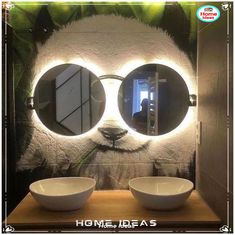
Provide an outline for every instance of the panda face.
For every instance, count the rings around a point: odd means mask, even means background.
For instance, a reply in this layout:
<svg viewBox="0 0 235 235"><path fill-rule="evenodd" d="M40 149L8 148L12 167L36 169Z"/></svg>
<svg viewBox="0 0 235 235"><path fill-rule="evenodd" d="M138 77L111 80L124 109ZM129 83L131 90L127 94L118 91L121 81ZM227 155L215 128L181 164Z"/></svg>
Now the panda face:
<svg viewBox="0 0 235 235"><path fill-rule="evenodd" d="M180 51L171 38L164 32L160 29L155 29L145 25L133 19L129 19L118 16L101 16L88 17L70 24L64 28L54 33L39 50L33 70L35 75L33 80L33 90L35 89L35 85L45 71L59 64L68 63L74 63L88 69L98 77L106 76L110 74L124 78L133 70L142 65L150 63L157 63L171 65L180 73L188 78L189 91L193 86L190 77L193 73L191 64L186 55ZM110 78L102 81L106 94L106 106L105 113L101 121L95 128L97 133L92 132L91 139L96 143L115 148L131 133L132 137L134 136L130 129L121 118L119 113L117 101L118 91L121 81ZM147 138L141 138L145 144ZM100 136L99 141L93 136ZM137 135L137 140L141 137Z"/></svg>
<svg viewBox="0 0 235 235"><path fill-rule="evenodd" d="M195 77L191 63L186 54L181 51L167 33L162 30L147 26L136 20L112 15L99 15L76 21L53 33L51 37L42 45L38 45L38 53L33 67L32 90L31 97L40 78L48 70L58 65L68 63L76 64L88 69L98 77L110 74L124 78L133 70L143 65L152 63L165 65L171 67L185 78L190 93L195 95ZM162 159L169 162L173 159L182 162L188 160L195 148L194 143L194 130L193 121L176 134L163 137L147 137L136 133L124 122L119 112L117 101L118 97L118 91L122 81L111 77L101 81L106 93L106 106L105 111L100 121L93 129L86 133L78 136L70 137L58 135L44 127L34 111L32 115L32 120L34 127L34 132L28 147L18 163L19 170L36 168L45 157L48 164L55 167L54 171L68 169L70 164L79 162L81 158L97 147L99 151L94 159L93 167L108 162L106 171L112 173L111 163L115 162L118 173L123 174L124 170L117 164L129 162L130 168L135 164L149 161L146 156L152 155L152 159ZM126 179L139 175L134 172L144 172L141 170L132 169L134 173L120 178ZM106 172L100 179L106 179ZM152 169L152 165L147 166ZM148 168L147 172L152 172ZM115 179L121 175L117 175Z"/></svg>
<svg viewBox="0 0 235 235"><path fill-rule="evenodd" d="M107 120L100 128L99 126L98 130L89 138L98 146L106 150L120 151L123 152L131 152L138 151L147 146L149 142L148 140L144 139L139 139L129 134L127 129L125 129L122 127L116 122L112 120L112 121Z"/></svg>

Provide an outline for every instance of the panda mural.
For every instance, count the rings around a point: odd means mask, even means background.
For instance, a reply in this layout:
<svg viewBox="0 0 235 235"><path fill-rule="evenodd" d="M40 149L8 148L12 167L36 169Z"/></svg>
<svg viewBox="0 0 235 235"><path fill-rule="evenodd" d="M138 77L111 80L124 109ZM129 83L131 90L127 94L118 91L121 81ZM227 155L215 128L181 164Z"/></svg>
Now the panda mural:
<svg viewBox="0 0 235 235"><path fill-rule="evenodd" d="M85 176L95 178L97 182L96 189L127 189L129 179L141 176L162 175L192 178L192 163L195 152L195 124L196 116L195 107L189 107L186 116L176 128L165 134L156 136L147 136L134 131L123 119L118 106L118 95L120 87L130 73L139 67L149 64L161 64L174 70L184 79L190 94L196 94L196 83L194 70L188 55L181 49L167 32L160 28L152 27L141 22L136 19L126 18L122 16L112 15L95 15L72 22L57 30L53 31L49 38L42 44L37 44L37 54L32 67L30 82L31 91L29 96L34 96L35 89L43 74L56 66L64 64L74 64L87 69L100 79L105 92L105 107L103 115L97 124L90 130L80 135L66 136L55 133L44 125L34 110L27 110L27 117L31 122L30 136L25 132L24 136L27 141L24 151L21 151L17 166L17 172L30 172L31 179L65 176Z"/></svg>

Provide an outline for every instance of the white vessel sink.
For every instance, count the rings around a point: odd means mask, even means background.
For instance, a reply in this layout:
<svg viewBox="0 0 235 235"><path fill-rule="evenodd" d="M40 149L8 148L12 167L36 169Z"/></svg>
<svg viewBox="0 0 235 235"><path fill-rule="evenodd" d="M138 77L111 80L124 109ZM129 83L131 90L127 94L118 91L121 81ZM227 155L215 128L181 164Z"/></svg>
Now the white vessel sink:
<svg viewBox="0 0 235 235"><path fill-rule="evenodd" d="M170 210L175 209L183 205L184 203L190 195L193 189L194 184L190 181L185 179L174 177L141 177L137 178L129 180L129 187L134 197L145 207L149 209L160 210Z"/></svg>
<svg viewBox="0 0 235 235"><path fill-rule="evenodd" d="M75 210L80 208L83 206L94 190L96 182L93 178L77 177L63 177L61 178L51 178L37 181L31 184L29 188L32 195L35 199L40 204L44 207L50 210L62 211Z"/></svg>

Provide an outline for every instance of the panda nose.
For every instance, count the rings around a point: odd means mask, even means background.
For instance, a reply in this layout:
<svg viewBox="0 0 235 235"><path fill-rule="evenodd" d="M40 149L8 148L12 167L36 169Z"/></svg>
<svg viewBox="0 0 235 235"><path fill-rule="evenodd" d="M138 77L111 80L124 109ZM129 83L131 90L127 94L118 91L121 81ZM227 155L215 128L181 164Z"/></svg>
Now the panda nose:
<svg viewBox="0 0 235 235"><path fill-rule="evenodd" d="M124 129L120 128L117 128L108 127L104 128L98 128L98 129L106 139L111 140L114 142L119 139L126 135L128 131Z"/></svg>

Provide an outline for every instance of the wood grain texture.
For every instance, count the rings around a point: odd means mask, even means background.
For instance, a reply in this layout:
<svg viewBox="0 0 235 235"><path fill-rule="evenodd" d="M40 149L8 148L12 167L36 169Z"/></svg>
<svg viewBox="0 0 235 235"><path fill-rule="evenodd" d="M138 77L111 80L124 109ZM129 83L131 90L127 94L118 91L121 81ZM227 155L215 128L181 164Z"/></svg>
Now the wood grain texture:
<svg viewBox="0 0 235 235"><path fill-rule="evenodd" d="M56 228L72 228L77 229L75 225L75 220L111 220L116 223L120 220L136 220L140 221L144 220L148 221L153 219L157 220L159 226L165 227L178 226L193 226L195 225L205 227L213 225L217 227L220 223L220 220L213 211L209 208L196 191L193 192L185 205L177 210L171 211L160 211L148 210L142 207L133 197L130 191L126 190L117 190L113 191L95 191L90 198L83 209L67 212L57 212L49 211L41 207L34 199L30 193L29 193L8 217L6 223L11 225L15 228L19 227L32 228L49 228L50 226Z"/></svg>
<svg viewBox="0 0 235 235"><path fill-rule="evenodd" d="M233 22L233 10L229 9L229 18L226 11L221 11L220 19L212 24L206 24L198 20L198 25L199 29L198 34L198 119L201 123L201 142L197 147L197 170L196 175L197 189L202 196L218 215L225 225L233 225L233 195L233 173L232 169L233 165L233 99L233 76L232 72L233 62L233 45L232 41L233 33L233 27L231 22ZM221 3L212 3L216 8L221 8ZM230 27L228 36L228 26Z"/></svg>

